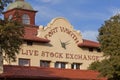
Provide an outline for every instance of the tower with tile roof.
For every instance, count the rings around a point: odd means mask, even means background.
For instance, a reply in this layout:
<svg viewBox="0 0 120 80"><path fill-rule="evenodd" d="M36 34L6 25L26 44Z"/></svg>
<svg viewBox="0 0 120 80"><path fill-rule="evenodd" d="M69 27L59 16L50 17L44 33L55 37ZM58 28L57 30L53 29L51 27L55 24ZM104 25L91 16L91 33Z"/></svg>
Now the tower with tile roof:
<svg viewBox="0 0 120 80"><path fill-rule="evenodd" d="M35 25L35 16L37 11L34 10L31 5L23 0L16 0L8 6L6 12L4 12L4 18L18 20L22 22L23 24L30 25Z"/></svg>

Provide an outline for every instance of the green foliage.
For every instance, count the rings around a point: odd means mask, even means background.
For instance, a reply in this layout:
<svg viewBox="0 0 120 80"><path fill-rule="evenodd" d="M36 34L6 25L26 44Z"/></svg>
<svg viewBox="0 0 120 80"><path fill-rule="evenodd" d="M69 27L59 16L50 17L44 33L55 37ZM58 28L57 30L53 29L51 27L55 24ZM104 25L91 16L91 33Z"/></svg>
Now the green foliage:
<svg viewBox="0 0 120 80"><path fill-rule="evenodd" d="M100 63L99 61L96 61L92 63L91 66L88 67L88 69L93 70L98 70Z"/></svg>
<svg viewBox="0 0 120 80"><path fill-rule="evenodd" d="M5 59L10 62L11 61L15 61L16 57L16 54L20 53L19 52L20 46L22 43L22 37L24 32L23 29L22 25L20 23L13 21L5 20L1 20L0 23L0 43L2 50L2 52L6 53L4 55L4 57Z"/></svg>
<svg viewBox="0 0 120 80"><path fill-rule="evenodd" d="M112 56L120 56L120 50L119 52L120 46L120 16L118 15L111 17L111 19L104 22L106 23L99 29L99 33L98 40L101 45L101 49L105 54L103 55L111 57Z"/></svg>
<svg viewBox="0 0 120 80"><path fill-rule="evenodd" d="M4 9L7 5L8 4L14 0L0 0L0 15Z"/></svg>
<svg viewBox="0 0 120 80"><path fill-rule="evenodd" d="M0 19L0 47L2 51L1 55L2 53L4 56L3 58L9 62L10 63L11 61L15 61L16 59L16 54L20 53L19 52L20 46L22 43L22 37L24 33L23 27L20 22L19 23L17 19L16 22L14 18L14 22L12 19L10 20L7 19L3 20ZM14 0L0 0L0 15L1 15L6 6ZM16 13L15 16L17 15ZM17 17L18 19L18 16Z"/></svg>
<svg viewBox="0 0 120 80"><path fill-rule="evenodd" d="M116 15L112 17L109 20L105 21L104 25L102 25L102 26L99 30L98 40L101 45L101 47L100 47L102 51L104 54L105 59L103 59L103 60L99 62L95 62L90 65L89 69L96 70L100 72L100 76L103 76L108 78L108 80L120 80L120 50L119 52L120 48L120 15ZM97 67L94 67L95 66Z"/></svg>

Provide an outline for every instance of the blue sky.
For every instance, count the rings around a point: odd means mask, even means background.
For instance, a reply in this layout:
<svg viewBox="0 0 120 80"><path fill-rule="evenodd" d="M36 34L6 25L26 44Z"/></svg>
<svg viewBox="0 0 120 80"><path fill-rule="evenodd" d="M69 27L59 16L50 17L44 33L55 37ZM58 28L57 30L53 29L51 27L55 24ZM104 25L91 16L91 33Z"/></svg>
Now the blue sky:
<svg viewBox="0 0 120 80"><path fill-rule="evenodd" d="M65 18L73 25L74 29L79 30L80 30L81 33L84 39L88 39L90 40L97 41L96 38L98 33L98 29L100 28L103 23L104 25L104 21L108 19L112 16L120 11L120 0L24 0L29 3L30 3L33 8L38 11L36 15L36 24L38 25L42 25L46 26L53 18L58 17L63 17Z"/></svg>

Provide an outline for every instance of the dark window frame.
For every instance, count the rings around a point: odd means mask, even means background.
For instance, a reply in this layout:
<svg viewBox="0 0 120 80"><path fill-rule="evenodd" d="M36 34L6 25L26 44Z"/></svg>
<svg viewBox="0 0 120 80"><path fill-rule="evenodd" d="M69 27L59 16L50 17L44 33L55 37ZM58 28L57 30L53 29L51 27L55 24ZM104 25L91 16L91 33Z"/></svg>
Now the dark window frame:
<svg viewBox="0 0 120 80"><path fill-rule="evenodd" d="M55 68L60 68L65 69L66 68L66 64L68 63L65 62L56 62L54 65Z"/></svg>
<svg viewBox="0 0 120 80"><path fill-rule="evenodd" d="M33 45L33 41L26 41L27 45L32 46Z"/></svg>
<svg viewBox="0 0 120 80"><path fill-rule="evenodd" d="M89 48L89 52L93 52L95 50L93 48Z"/></svg>
<svg viewBox="0 0 120 80"><path fill-rule="evenodd" d="M23 65L23 61L22 62L22 65L20 61L21 60L27 61L28 61L28 66L30 66L30 59L23 58L19 58L18 61L19 66L25 66L27 65Z"/></svg>
<svg viewBox="0 0 120 80"><path fill-rule="evenodd" d="M30 24L30 16L27 14L23 14L22 17L22 23L25 24Z"/></svg>
<svg viewBox="0 0 120 80"><path fill-rule="evenodd" d="M80 69L80 66L83 64L81 63L72 63L71 65L71 69ZM74 67L75 65L76 67L77 68Z"/></svg>
<svg viewBox="0 0 120 80"><path fill-rule="evenodd" d="M101 52L101 48L100 50L98 47L97 52Z"/></svg>
<svg viewBox="0 0 120 80"><path fill-rule="evenodd" d="M44 60L40 60L40 67L50 67L50 63L51 61Z"/></svg>

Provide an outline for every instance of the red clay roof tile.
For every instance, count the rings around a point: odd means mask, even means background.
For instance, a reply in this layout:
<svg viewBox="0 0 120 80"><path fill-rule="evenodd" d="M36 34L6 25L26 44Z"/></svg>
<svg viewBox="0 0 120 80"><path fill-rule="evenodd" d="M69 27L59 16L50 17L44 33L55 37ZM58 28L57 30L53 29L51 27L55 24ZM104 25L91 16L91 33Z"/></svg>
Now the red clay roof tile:
<svg viewBox="0 0 120 80"><path fill-rule="evenodd" d="M50 40L37 37L37 29L39 28L35 27L24 27L25 33L24 34L24 38L23 36L24 40L27 40L39 42L43 42L46 43L50 41Z"/></svg>
<svg viewBox="0 0 120 80"><path fill-rule="evenodd" d="M84 39L83 38L83 43L79 43L78 46L81 47L88 47L99 48L100 46L101 45L97 42L92 41Z"/></svg>
<svg viewBox="0 0 120 80"><path fill-rule="evenodd" d="M0 75L0 77L16 78L38 78L36 79L46 78L63 79L61 78L66 79L73 80L77 79L88 80L107 80L106 78L102 78L96 77L100 74L96 71L88 70L81 70L65 69L49 68L32 67L18 66L16 66L4 65L4 73Z"/></svg>

